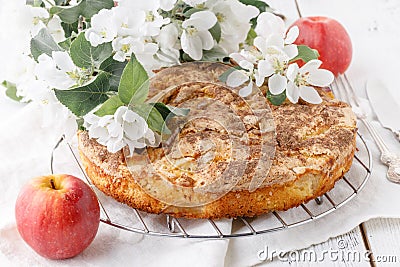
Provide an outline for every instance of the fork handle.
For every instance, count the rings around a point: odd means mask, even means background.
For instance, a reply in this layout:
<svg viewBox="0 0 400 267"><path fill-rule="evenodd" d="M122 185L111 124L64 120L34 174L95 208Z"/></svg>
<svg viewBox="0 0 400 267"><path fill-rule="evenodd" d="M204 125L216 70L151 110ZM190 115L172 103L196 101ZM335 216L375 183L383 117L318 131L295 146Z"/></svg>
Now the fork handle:
<svg viewBox="0 0 400 267"><path fill-rule="evenodd" d="M390 152L387 146L384 142L382 138L378 133L371 123L365 118L361 118L359 119L363 122L367 129L370 133L378 147L381 153L380 160L383 163L388 166L388 170L386 176L388 180L395 183L400 184L400 155L396 155L395 153Z"/></svg>
<svg viewBox="0 0 400 267"><path fill-rule="evenodd" d="M381 153L381 154L385 154L390 153L390 152L387 146L380 135L378 133L371 123L365 118L360 118L360 119L366 127L369 132L377 145Z"/></svg>
<svg viewBox="0 0 400 267"><path fill-rule="evenodd" d="M400 130L396 131L394 130L392 131L395 135L398 142L399 141L400 143Z"/></svg>

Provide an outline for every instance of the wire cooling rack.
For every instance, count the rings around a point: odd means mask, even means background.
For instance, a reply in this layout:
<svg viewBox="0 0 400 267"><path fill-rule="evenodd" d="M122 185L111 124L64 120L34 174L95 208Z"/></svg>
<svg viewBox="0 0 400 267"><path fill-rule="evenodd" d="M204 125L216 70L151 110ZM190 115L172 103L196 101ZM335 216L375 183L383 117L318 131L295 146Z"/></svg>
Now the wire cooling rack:
<svg viewBox="0 0 400 267"><path fill-rule="evenodd" d="M70 153L70 160L77 170L79 176L83 176L92 187L98 198L101 210L101 222L120 229L132 232L157 236L162 236L188 238L229 238L262 234L283 230L305 224L320 218L338 209L356 196L366 183L371 173L372 160L370 151L362 136L358 133L357 140L357 150L350 170L345 176L336 183L334 188L320 197L294 208L284 211L275 211L260 216L252 217L240 217L233 220L230 228L225 225L230 225L227 220L193 219L175 218L171 216L163 214L158 215L154 214L150 214L129 207L116 201L112 198L107 196L95 188L86 174L80 161L76 146L64 142L64 138L61 138L55 147L51 156L51 170L53 174L53 165L55 150L62 144L66 144L66 148Z"/></svg>

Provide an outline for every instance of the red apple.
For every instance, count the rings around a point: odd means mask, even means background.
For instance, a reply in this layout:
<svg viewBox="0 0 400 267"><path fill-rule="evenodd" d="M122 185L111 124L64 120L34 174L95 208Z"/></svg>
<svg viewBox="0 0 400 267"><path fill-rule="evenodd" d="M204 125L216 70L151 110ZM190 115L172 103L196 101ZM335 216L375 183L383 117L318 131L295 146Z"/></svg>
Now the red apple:
<svg viewBox="0 0 400 267"><path fill-rule="evenodd" d="M15 213L18 231L25 242L30 246L39 254L44 257L51 259L64 259L74 257L88 247L93 240L98 230L100 219L100 211L98 202L95 194L89 186L80 179L70 175L63 174L59 175L52 175L35 178L28 182L22 189L17 199L15 209Z"/></svg>
<svg viewBox="0 0 400 267"><path fill-rule="evenodd" d="M321 56L319 58L323 63L320 68L328 69L336 76L340 73L344 73L350 64L352 57L352 46L350 38L344 27L337 21L331 18L318 16L320 17L303 17L294 22L292 26L297 25L300 31L299 37L296 39L295 44L303 44L317 50Z"/></svg>

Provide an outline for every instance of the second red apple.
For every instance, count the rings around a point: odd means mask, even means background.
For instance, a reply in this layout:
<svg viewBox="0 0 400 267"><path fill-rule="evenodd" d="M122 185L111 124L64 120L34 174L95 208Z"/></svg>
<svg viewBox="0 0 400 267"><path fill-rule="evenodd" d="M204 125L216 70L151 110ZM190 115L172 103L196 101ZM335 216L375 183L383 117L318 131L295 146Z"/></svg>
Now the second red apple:
<svg viewBox="0 0 400 267"><path fill-rule="evenodd" d="M294 22L293 26L295 25L299 27L300 33L294 44L298 45L303 44L308 46L319 51L320 56L319 58L323 63L321 68L328 69L336 76L345 72L349 66L352 58L352 44L349 35L343 26L336 20L326 17L318 16L320 17L303 17Z"/></svg>

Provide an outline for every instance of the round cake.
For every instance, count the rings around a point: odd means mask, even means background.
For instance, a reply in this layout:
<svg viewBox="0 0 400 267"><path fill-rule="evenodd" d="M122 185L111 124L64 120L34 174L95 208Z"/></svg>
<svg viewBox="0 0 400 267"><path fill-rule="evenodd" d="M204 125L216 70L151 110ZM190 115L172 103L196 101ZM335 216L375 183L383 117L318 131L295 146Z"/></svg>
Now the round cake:
<svg viewBox="0 0 400 267"><path fill-rule="evenodd" d="M259 95L265 94L265 87L244 100L237 92L226 88L218 79L230 67L217 63L198 62L161 70L150 83L150 97L171 106L190 109L189 116L176 119L169 124L173 134L162 145L141 150L130 157L122 150L116 153L111 153L94 139L90 139L86 131L78 132L80 156L86 171L95 186L111 197L134 208L151 213L165 213L176 217L199 218L220 218L257 215L276 210L286 210L306 202L329 191L334 185L350 168L356 147L356 120L351 108L346 104L332 98L329 92L318 90L324 102L315 106L307 103L293 104L287 102L279 106L270 105L266 98Z"/></svg>

